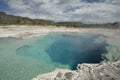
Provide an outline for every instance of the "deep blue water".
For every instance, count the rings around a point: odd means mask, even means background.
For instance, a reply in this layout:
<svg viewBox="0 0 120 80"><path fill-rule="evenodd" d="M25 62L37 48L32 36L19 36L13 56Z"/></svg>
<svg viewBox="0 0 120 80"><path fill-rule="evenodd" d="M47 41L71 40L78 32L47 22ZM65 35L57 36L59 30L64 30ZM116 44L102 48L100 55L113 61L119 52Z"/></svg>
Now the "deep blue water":
<svg viewBox="0 0 120 80"><path fill-rule="evenodd" d="M63 65L68 65L72 68L70 69L76 69L77 64L80 63L98 63L102 61L102 55L103 53L107 53L106 47L107 45L105 41L106 40L99 39L100 35L88 34L80 34L82 35L76 34L63 34L59 33L53 34L55 33L50 33L50 34L44 37L42 38L44 39L40 39L34 43L34 46L28 45L23 46L19 48L18 47L17 54L19 55L32 57L38 59L40 59L42 54L43 56L45 53L44 54L40 52L46 52L46 55L48 55L52 61L52 62L59 63ZM41 58L44 58L46 57L45 61L46 59L47 61L47 57L45 56L43 57ZM49 44L46 44L47 43ZM44 49L41 49L42 48ZM45 51L42 51L43 50Z"/></svg>
<svg viewBox="0 0 120 80"><path fill-rule="evenodd" d="M102 54L107 53L106 47L107 45L105 41L101 41L99 43L99 40L102 40L100 39L97 39L101 36L90 34L74 35L61 34L55 35L54 34L54 38L56 36L61 38L56 38L55 42L48 48L45 50L49 53L48 54L51 58L53 62L57 62L62 64L66 64L72 67L70 68L72 69L76 69L77 64L80 63L98 63L102 61ZM98 42L96 41L98 40Z"/></svg>
<svg viewBox="0 0 120 80"><path fill-rule="evenodd" d="M78 63L98 63L102 61L102 54L108 53L107 52L106 47L108 46L103 36L102 35L88 34L67 33L66 33L49 33L48 35L41 37L26 39L25 40L12 38L6 38L0 39L0 80L31 80L31 79L39 74L41 74L52 71L53 70L56 68L61 68L76 69L76 67Z"/></svg>

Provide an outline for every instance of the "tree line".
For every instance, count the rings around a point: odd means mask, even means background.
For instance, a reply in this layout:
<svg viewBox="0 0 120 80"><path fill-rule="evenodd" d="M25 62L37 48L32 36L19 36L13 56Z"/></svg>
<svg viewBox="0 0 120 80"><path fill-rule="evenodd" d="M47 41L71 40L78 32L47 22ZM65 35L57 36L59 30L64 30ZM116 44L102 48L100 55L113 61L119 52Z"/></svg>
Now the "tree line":
<svg viewBox="0 0 120 80"><path fill-rule="evenodd" d="M4 12L0 12L0 25L11 25L15 24L20 25L52 25L58 27L63 26L68 27L83 28L119 28L120 26L120 22L109 23L103 24L86 24L79 22L55 22L51 20L37 19L31 19L27 17L23 17L11 15L9 15Z"/></svg>

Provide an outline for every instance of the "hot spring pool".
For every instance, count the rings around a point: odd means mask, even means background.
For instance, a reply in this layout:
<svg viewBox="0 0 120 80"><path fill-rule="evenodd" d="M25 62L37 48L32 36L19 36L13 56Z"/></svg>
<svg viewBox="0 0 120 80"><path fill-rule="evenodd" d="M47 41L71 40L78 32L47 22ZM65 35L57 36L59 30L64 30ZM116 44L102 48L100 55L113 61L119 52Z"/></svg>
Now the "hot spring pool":
<svg viewBox="0 0 120 80"><path fill-rule="evenodd" d="M43 37L39 38L33 38L22 40L23 39L8 38L4 38L0 39L0 80L30 80L34 77L39 74L42 74L53 70L56 68L61 68L76 69L77 64L80 63L98 63L102 61L102 54L103 54L107 53L106 46L108 46L103 36L99 35L91 34L80 34L56 33L49 33L49 34Z"/></svg>

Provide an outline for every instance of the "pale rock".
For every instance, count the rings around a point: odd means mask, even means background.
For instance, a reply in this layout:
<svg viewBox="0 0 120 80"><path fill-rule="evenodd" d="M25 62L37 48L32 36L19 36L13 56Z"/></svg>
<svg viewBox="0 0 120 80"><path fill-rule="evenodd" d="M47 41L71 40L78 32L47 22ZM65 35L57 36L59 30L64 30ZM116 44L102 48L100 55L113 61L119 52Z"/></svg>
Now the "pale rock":
<svg viewBox="0 0 120 80"><path fill-rule="evenodd" d="M77 70L60 69L56 69L52 72L40 75L39 75L35 78L31 79L34 80L120 80L120 61L116 61L118 62L109 62L105 63L93 64L84 64L86 63L82 64L78 64L77 69Z"/></svg>

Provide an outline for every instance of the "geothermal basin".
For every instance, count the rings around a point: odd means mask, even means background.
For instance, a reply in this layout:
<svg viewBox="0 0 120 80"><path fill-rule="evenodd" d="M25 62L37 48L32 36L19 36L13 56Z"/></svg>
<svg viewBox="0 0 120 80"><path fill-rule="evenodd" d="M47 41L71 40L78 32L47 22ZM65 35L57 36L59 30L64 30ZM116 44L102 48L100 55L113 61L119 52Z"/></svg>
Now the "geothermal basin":
<svg viewBox="0 0 120 80"><path fill-rule="evenodd" d="M0 41L0 75L1 73L0 78L3 80L29 80L36 76L36 75L41 74L52 71L53 70L56 68L65 68L75 70L78 63L99 63L104 60L104 56L102 56L108 53L106 46L107 47L108 45L104 37L104 36L96 34L90 34L84 33L80 34L76 33L67 33L51 32L53 33L48 33L48 34L42 37L37 37L26 39L8 38L1 38Z"/></svg>

